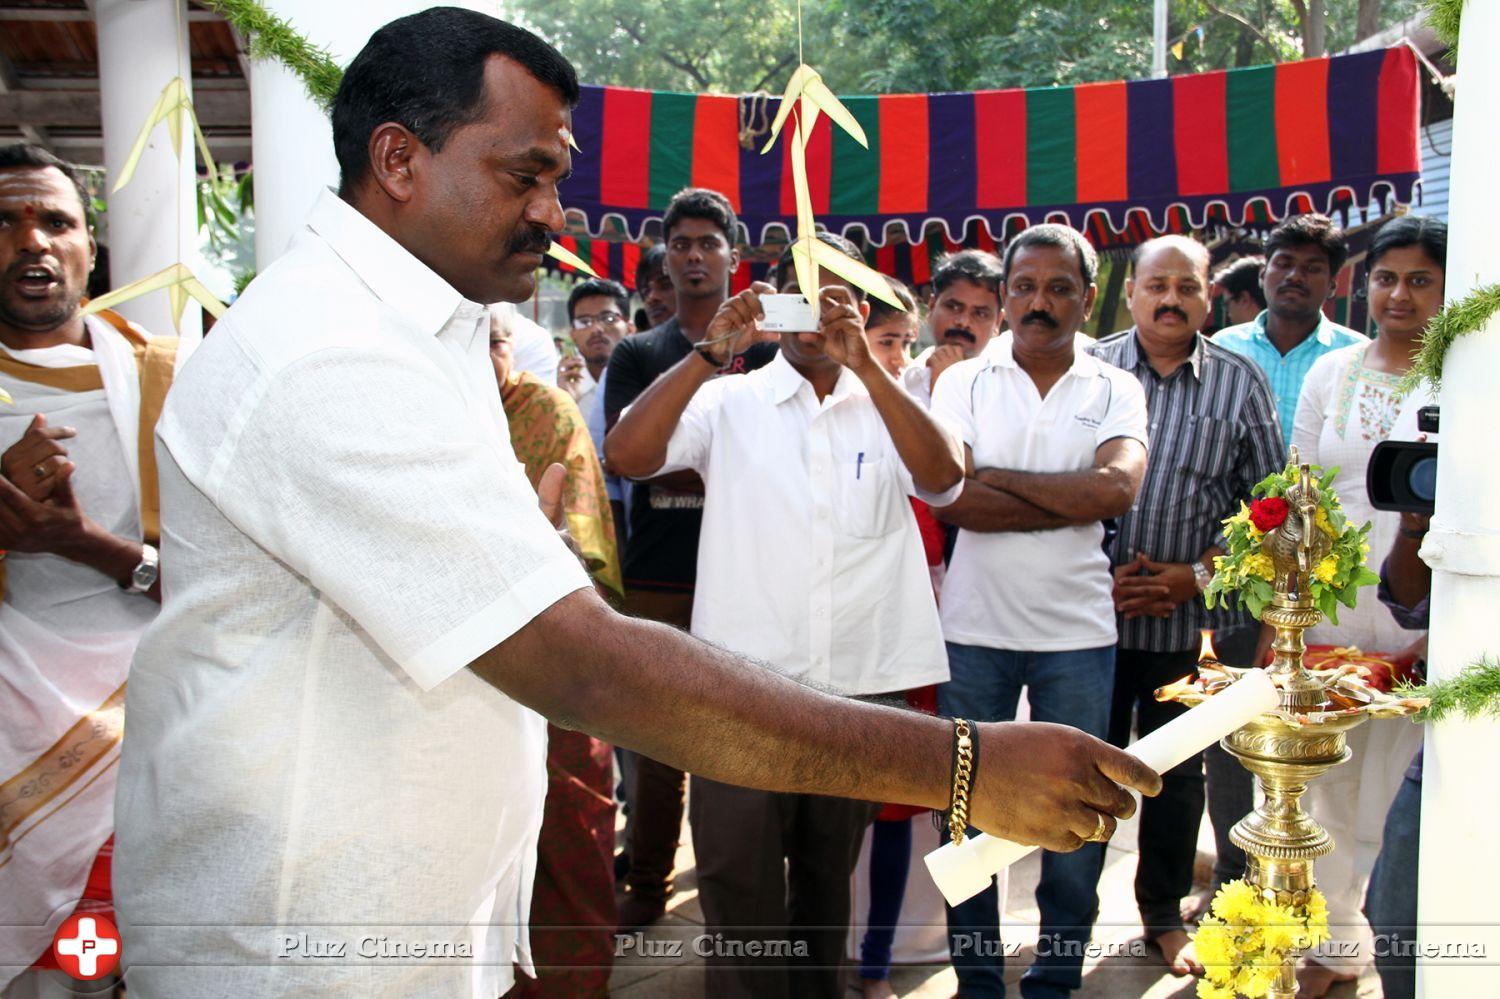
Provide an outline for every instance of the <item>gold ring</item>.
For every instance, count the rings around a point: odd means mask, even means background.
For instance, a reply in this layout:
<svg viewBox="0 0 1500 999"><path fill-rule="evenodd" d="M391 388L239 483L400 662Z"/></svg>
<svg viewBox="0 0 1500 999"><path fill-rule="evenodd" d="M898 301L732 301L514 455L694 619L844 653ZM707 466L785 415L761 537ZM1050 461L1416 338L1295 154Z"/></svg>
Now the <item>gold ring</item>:
<svg viewBox="0 0 1500 999"><path fill-rule="evenodd" d="M1096 813L1097 827L1093 834L1086 838L1085 842L1093 842L1102 843L1108 840L1105 820L1102 814Z"/></svg>

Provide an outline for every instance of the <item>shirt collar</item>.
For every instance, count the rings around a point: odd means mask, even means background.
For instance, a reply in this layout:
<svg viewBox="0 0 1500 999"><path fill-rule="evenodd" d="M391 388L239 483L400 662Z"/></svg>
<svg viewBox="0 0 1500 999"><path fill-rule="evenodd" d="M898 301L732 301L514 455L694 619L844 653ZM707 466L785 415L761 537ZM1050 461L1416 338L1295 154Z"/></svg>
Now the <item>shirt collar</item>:
<svg viewBox="0 0 1500 999"><path fill-rule="evenodd" d="M1129 334L1120 346L1121 362L1120 367L1125 370L1138 370L1141 366L1150 367L1149 359L1139 345L1139 328L1133 325ZM1194 376L1202 381L1202 365L1206 355L1205 346L1207 339L1200 332L1194 334L1194 344L1188 359L1188 364Z"/></svg>
<svg viewBox="0 0 1500 999"><path fill-rule="evenodd" d="M1315 340L1325 347L1331 348L1335 346L1334 337L1334 325L1320 307L1318 314L1318 321L1311 334L1292 350L1297 350L1310 341ZM1254 321L1256 335L1267 344L1270 344L1267 325L1268 310L1263 310Z"/></svg>
<svg viewBox="0 0 1500 999"><path fill-rule="evenodd" d="M1005 330L993 339L984 349L980 356L988 367L1002 367L1020 370L1013 353L1013 331ZM1098 373L1102 368L1103 363L1086 351L1079 335L1075 334L1074 343L1074 361L1064 377L1072 375L1090 376Z"/></svg>
<svg viewBox="0 0 1500 999"><path fill-rule="evenodd" d="M765 366L766 376L772 391L772 402L779 405L793 398L805 385L809 394L814 392L811 383L787 361L784 353L779 349L771 362ZM833 390L824 401L824 405L831 405L851 396L868 395L868 390L855 374L842 366Z"/></svg>
<svg viewBox="0 0 1500 999"><path fill-rule="evenodd" d="M422 333L432 336L438 334L458 311L478 317L484 313L485 307L465 300L460 293L365 216L329 188L320 193L306 223L381 300Z"/></svg>

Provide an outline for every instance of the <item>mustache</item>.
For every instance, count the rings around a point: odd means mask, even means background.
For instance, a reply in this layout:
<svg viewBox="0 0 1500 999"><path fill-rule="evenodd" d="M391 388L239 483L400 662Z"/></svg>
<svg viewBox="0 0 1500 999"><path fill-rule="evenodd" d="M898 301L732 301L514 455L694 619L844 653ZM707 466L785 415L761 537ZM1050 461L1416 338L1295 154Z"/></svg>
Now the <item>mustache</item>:
<svg viewBox="0 0 1500 999"><path fill-rule="evenodd" d="M1183 309L1175 306L1166 305L1155 310L1154 319L1159 320L1164 316L1169 315L1176 315L1185 323L1189 322L1189 318Z"/></svg>
<svg viewBox="0 0 1500 999"><path fill-rule="evenodd" d="M550 249L552 242L550 235L546 229L533 226L527 226L516 231L510 239L508 249L511 254L522 253L533 253L544 254Z"/></svg>
<svg viewBox="0 0 1500 999"><path fill-rule="evenodd" d="M942 337L945 340L961 339L973 344L978 342L973 332L960 328L951 328L943 332Z"/></svg>
<svg viewBox="0 0 1500 999"><path fill-rule="evenodd" d="M1056 329L1059 325L1058 320L1053 317L1048 313L1038 310L1034 310L1025 314L1021 319L1020 325L1024 325L1033 322L1042 324L1050 328Z"/></svg>

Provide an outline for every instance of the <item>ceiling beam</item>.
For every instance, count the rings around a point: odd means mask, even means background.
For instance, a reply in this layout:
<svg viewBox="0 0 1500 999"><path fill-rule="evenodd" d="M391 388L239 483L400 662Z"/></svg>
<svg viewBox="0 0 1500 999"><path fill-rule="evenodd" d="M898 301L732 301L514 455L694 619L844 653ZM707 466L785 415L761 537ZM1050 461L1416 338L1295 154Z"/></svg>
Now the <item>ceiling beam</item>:
<svg viewBox="0 0 1500 999"><path fill-rule="evenodd" d="M0 5L0 21L29 22L86 22L94 20L94 12L89 8L64 8ZM206 22L222 20L218 15L210 11L190 8L186 11L188 22Z"/></svg>
<svg viewBox="0 0 1500 999"><path fill-rule="evenodd" d="M100 95L98 91L70 90L45 91L35 90L15 90L0 94L0 126L17 127L39 127L99 128L101 124ZM225 90L203 90L194 92L193 105L200 124L206 130L217 128L249 128L251 121L249 92L245 89Z"/></svg>
<svg viewBox="0 0 1500 999"><path fill-rule="evenodd" d="M13 63L4 52L0 49L0 98L20 89L19 76ZM44 127L35 124L18 122L17 126L25 141L49 149L53 148L52 140Z"/></svg>

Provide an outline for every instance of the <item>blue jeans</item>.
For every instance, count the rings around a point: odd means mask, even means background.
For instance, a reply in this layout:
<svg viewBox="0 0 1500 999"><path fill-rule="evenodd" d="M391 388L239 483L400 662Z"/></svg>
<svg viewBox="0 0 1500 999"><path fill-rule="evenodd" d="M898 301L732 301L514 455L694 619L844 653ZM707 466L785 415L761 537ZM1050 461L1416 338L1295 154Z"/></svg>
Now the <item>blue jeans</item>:
<svg viewBox="0 0 1500 999"><path fill-rule="evenodd" d="M912 839L911 817L892 821L877 820L872 827L869 870L870 900L867 929L861 945L860 978L870 980L885 980L889 976L895 930L899 921L909 870Z"/></svg>
<svg viewBox="0 0 1500 999"><path fill-rule="evenodd" d="M939 714L989 722L1014 720L1022 687L1026 687L1032 720L1070 725L1102 739L1108 731L1115 667L1114 646L1059 652L1021 652L947 643L951 680L938 688ZM1098 910L1097 884L1105 858L1104 844L1086 844L1076 852L1061 854L1045 851L1036 896L1041 920L1038 958L1020 980L1023 999L1062 999L1081 986L1082 953L1090 938ZM950 951L962 994L973 999L1002 999L1005 993L997 911L998 890L994 882L983 893L948 911ZM981 760L980 766L1025 766L1024 761Z"/></svg>
<svg viewBox="0 0 1500 999"><path fill-rule="evenodd" d="M1417 908L1423 756L1420 749L1409 767L1387 815L1380 850L1368 885L1364 911L1377 940L1375 963L1386 999L1411 999L1415 996L1416 958L1405 953L1405 945L1418 940Z"/></svg>

